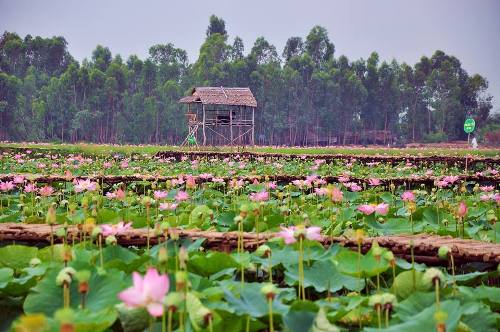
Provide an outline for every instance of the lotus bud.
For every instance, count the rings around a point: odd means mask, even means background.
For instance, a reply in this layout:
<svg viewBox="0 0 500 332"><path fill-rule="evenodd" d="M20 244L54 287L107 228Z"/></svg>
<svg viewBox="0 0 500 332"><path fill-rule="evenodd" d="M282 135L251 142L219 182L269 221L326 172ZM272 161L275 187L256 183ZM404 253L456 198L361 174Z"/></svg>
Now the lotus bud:
<svg viewBox="0 0 500 332"><path fill-rule="evenodd" d="M250 207L246 204L242 204L244 205L240 206L240 215L243 219L244 218L247 216L248 212L250 209Z"/></svg>
<svg viewBox="0 0 500 332"><path fill-rule="evenodd" d="M374 307L376 310L377 308L382 306L382 295L380 294L373 294L375 295L371 295L369 299L369 306Z"/></svg>
<svg viewBox="0 0 500 332"><path fill-rule="evenodd" d="M78 290L81 294L87 294L89 290L89 286L88 282L89 282L91 276L91 272L88 270L82 270L77 272L75 276L79 283Z"/></svg>
<svg viewBox="0 0 500 332"><path fill-rule="evenodd" d="M439 332L445 332L446 330L446 320L448 319L448 315L446 312L439 310L434 315L434 319L436 322L436 331Z"/></svg>
<svg viewBox="0 0 500 332"><path fill-rule="evenodd" d="M62 228L58 228L55 233L56 236L62 238L66 236L66 229L61 227Z"/></svg>
<svg viewBox="0 0 500 332"><path fill-rule="evenodd" d="M397 301L397 300L396 296L390 293L385 293L381 295L381 300L382 304L384 307L384 309L389 311L390 312L395 305L396 307Z"/></svg>
<svg viewBox="0 0 500 332"><path fill-rule="evenodd" d="M467 215L468 208L464 201L460 202L457 208L456 212L458 217L461 218L465 217L466 213Z"/></svg>
<svg viewBox="0 0 500 332"><path fill-rule="evenodd" d="M480 187L478 183L476 183L473 188L473 192L476 193L478 193L480 191Z"/></svg>
<svg viewBox="0 0 500 332"><path fill-rule="evenodd" d="M428 268L425 272L422 278L423 283L429 286L433 286L437 283L441 284L444 279L444 275L439 269L435 268Z"/></svg>
<svg viewBox="0 0 500 332"><path fill-rule="evenodd" d="M181 307L184 301L183 296L184 295L178 292L171 292L166 295L164 302L168 310L175 312Z"/></svg>
<svg viewBox="0 0 500 332"><path fill-rule="evenodd" d="M214 318L213 317L211 310L210 310L204 306L199 308L197 312L195 312L194 316L194 320L198 325L203 326L208 326L210 321Z"/></svg>
<svg viewBox="0 0 500 332"><path fill-rule="evenodd" d="M267 283L261 287L261 293L266 296L266 299L271 300L273 300L278 292L278 289L271 283Z"/></svg>
<svg viewBox="0 0 500 332"><path fill-rule="evenodd" d="M179 240L179 231L175 228L170 228L168 232L170 236L171 239L175 241Z"/></svg>
<svg viewBox="0 0 500 332"><path fill-rule="evenodd" d="M187 273L184 271L178 271L175 273L176 285L176 291L180 291L184 289L186 287L187 281Z"/></svg>
<svg viewBox="0 0 500 332"><path fill-rule="evenodd" d="M88 203L88 198L85 196L84 196L81 201L81 204L84 209L87 209L88 207L89 201Z"/></svg>
<svg viewBox="0 0 500 332"><path fill-rule="evenodd" d="M117 243L117 239L114 235L110 235L106 237L105 242L107 246L116 245Z"/></svg>
<svg viewBox="0 0 500 332"><path fill-rule="evenodd" d="M355 234L355 239L358 244L358 245L362 244L364 237L364 233L363 229L356 229Z"/></svg>
<svg viewBox="0 0 500 332"><path fill-rule="evenodd" d="M382 250L378 244L378 243L375 239L372 244L372 253L376 260L379 261L380 261L381 256L383 251Z"/></svg>
<svg viewBox="0 0 500 332"><path fill-rule="evenodd" d="M494 210L488 210L486 214L486 218L488 222L493 223L497 221L497 218Z"/></svg>
<svg viewBox="0 0 500 332"><path fill-rule="evenodd" d="M392 251L385 251L383 255L384 259L385 259L391 263L389 264L393 267L395 264L395 259L394 255Z"/></svg>
<svg viewBox="0 0 500 332"><path fill-rule="evenodd" d="M75 331L74 320L74 312L72 309L68 308L63 308L65 309L60 309L55 312L54 316L55 320L59 322L60 326L59 332L71 332Z"/></svg>
<svg viewBox="0 0 500 332"><path fill-rule="evenodd" d="M36 258L32 258L29 263L30 267L35 267L41 264L41 260L40 259L35 257Z"/></svg>
<svg viewBox="0 0 500 332"><path fill-rule="evenodd" d="M255 252L257 256L262 257L269 257L270 254L271 256L271 249L267 244L266 246L265 244L258 247Z"/></svg>
<svg viewBox="0 0 500 332"><path fill-rule="evenodd" d="M149 208L154 202L154 200L148 196L144 196L142 199L142 204L147 207Z"/></svg>
<svg viewBox="0 0 500 332"><path fill-rule="evenodd" d="M448 254L450 253L450 248L446 246L441 246L438 250L438 254L439 258L444 260L448 258Z"/></svg>
<svg viewBox="0 0 500 332"><path fill-rule="evenodd" d="M158 262L161 264L166 264L168 261L168 256L167 249L164 247L160 247L158 253Z"/></svg>
<svg viewBox="0 0 500 332"><path fill-rule="evenodd" d="M63 261L67 263L68 262L72 260L73 256L71 247L67 246L69 247L65 247L63 253Z"/></svg>
<svg viewBox="0 0 500 332"><path fill-rule="evenodd" d="M97 226L93 228L92 233L92 238L96 238L102 234L102 230L101 227Z"/></svg>
<svg viewBox="0 0 500 332"><path fill-rule="evenodd" d="M53 204L49 206L46 216L46 223L50 225L52 225L56 224L56 210L54 205Z"/></svg>
<svg viewBox="0 0 500 332"><path fill-rule="evenodd" d="M236 224L238 224L242 222L243 221L243 217L240 215L236 216L235 215L234 219L233 219Z"/></svg>
<svg viewBox="0 0 500 332"><path fill-rule="evenodd" d="M67 285L71 284L71 276L63 271L60 271L57 275L56 280L56 284L57 286L61 286L65 284Z"/></svg>
<svg viewBox="0 0 500 332"><path fill-rule="evenodd" d="M184 270L186 270L187 266L188 254L185 248L183 247L181 247L178 252L180 268Z"/></svg>

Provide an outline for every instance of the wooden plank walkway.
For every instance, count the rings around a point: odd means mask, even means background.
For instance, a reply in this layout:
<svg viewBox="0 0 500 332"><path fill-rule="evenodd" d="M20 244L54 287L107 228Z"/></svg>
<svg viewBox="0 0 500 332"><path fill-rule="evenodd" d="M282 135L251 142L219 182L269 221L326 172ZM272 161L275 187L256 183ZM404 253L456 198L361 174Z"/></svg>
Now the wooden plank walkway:
<svg viewBox="0 0 500 332"><path fill-rule="evenodd" d="M447 265L446 261L440 260L437 255L439 247L445 245L450 248L457 265L469 263L489 263L493 269L500 263L500 245L486 242L425 234L407 235L384 236L372 238L368 237L362 240L362 251L367 252L370 248L373 240L377 240L380 246L390 249L397 256L409 260L411 246L413 242L415 261L431 265ZM0 227L0 244L19 243L38 245L47 245L50 241L50 225L44 224L2 223ZM236 248L238 232L213 232L193 230L168 229L169 236L176 231L180 238L205 239L203 246L207 249L230 251ZM117 236L118 243L125 246L145 246L147 239L147 229L132 229L121 235ZM260 233L258 240L256 233L245 232L243 236L245 249L252 250L275 235L274 233ZM356 250L357 246L356 240L343 237L325 237L321 240L325 246L334 243ZM68 238L79 238L77 226L68 226ZM158 243L158 238L153 236L154 232L150 230L150 241L152 245ZM63 226L55 225L54 230ZM164 240L163 235L159 239Z"/></svg>

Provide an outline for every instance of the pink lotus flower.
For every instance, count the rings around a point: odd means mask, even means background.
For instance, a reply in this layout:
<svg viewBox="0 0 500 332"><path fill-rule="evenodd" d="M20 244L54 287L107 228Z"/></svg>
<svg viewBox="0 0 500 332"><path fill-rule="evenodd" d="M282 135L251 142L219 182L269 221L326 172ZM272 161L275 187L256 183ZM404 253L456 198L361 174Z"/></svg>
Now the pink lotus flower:
<svg viewBox="0 0 500 332"><path fill-rule="evenodd" d="M402 200L406 202L414 202L415 200L415 196L413 192L411 191L405 191L401 196Z"/></svg>
<svg viewBox="0 0 500 332"><path fill-rule="evenodd" d="M158 191L154 191L154 198L157 200L161 199L165 199L167 197L168 193L167 191L163 191L157 190Z"/></svg>
<svg viewBox="0 0 500 332"><path fill-rule="evenodd" d="M124 233L131 228L131 222L127 223L125 223L122 221L117 224L112 225L108 224L104 224L100 225L100 226L102 230L102 235L105 237L112 235L114 236L119 235Z"/></svg>
<svg viewBox="0 0 500 332"><path fill-rule="evenodd" d="M386 203L381 203L376 206L375 207L375 212L380 215L382 215L384 216L388 214L389 209L389 205Z"/></svg>
<svg viewBox="0 0 500 332"><path fill-rule="evenodd" d="M276 189L277 187L277 186L276 182L272 181L274 182L267 182L265 185L266 188L269 189Z"/></svg>
<svg viewBox="0 0 500 332"><path fill-rule="evenodd" d="M225 180L223 178L217 177L215 177L211 179L212 183L223 184L225 184Z"/></svg>
<svg viewBox="0 0 500 332"><path fill-rule="evenodd" d="M110 192L106 193L106 197L109 199L116 199L121 200L125 199L125 192L120 188L114 192Z"/></svg>
<svg viewBox="0 0 500 332"><path fill-rule="evenodd" d="M381 184L381 183L380 179L376 178L370 178L369 181L369 185L372 186L377 186Z"/></svg>
<svg viewBox="0 0 500 332"><path fill-rule="evenodd" d="M358 183L351 182L350 183L346 183L345 186L350 189L350 190L354 192L358 192L362 190L362 187L357 184Z"/></svg>
<svg viewBox="0 0 500 332"><path fill-rule="evenodd" d="M129 165L128 161L126 160L125 160L120 163L120 167L123 169L128 167Z"/></svg>
<svg viewBox="0 0 500 332"><path fill-rule="evenodd" d="M20 175L16 175L15 177L14 175L13 182L16 184L20 184L24 183L25 179L24 176Z"/></svg>
<svg viewBox="0 0 500 332"><path fill-rule="evenodd" d="M315 188L314 190L316 195L321 196L325 196L329 194L329 190L326 188Z"/></svg>
<svg viewBox="0 0 500 332"><path fill-rule="evenodd" d="M39 189L39 194L42 196L46 197L52 195L55 189L50 186L47 185Z"/></svg>
<svg viewBox="0 0 500 332"><path fill-rule="evenodd" d="M436 182L436 186L440 188L444 188L448 186L450 184L447 181L443 180L439 180L437 181Z"/></svg>
<svg viewBox="0 0 500 332"><path fill-rule="evenodd" d="M495 187L492 185L490 186L480 186L480 190L484 192L489 192L493 191Z"/></svg>
<svg viewBox="0 0 500 332"><path fill-rule="evenodd" d="M281 226L281 231L277 233L277 237L280 237L284 239L285 244L291 244L296 242L299 237L305 238L309 240L314 240L318 241L321 240L321 228L316 226L312 226L307 228L303 226L293 226L285 227Z"/></svg>
<svg viewBox="0 0 500 332"><path fill-rule="evenodd" d="M358 211L362 212L365 215L369 215L375 212L375 206L371 204L363 204L358 207Z"/></svg>
<svg viewBox="0 0 500 332"><path fill-rule="evenodd" d="M468 210L467 206L465 202L461 201L458 206L457 211L457 216L461 218L465 217L466 213L467 215Z"/></svg>
<svg viewBox="0 0 500 332"><path fill-rule="evenodd" d="M140 274L136 272L133 272L133 286L119 293L118 298L125 303L128 307L135 308L145 307L151 316L158 317L163 315L164 306L163 301L165 296L169 290L169 280L168 275L164 274L160 275L155 268L149 268L143 279Z"/></svg>
<svg viewBox="0 0 500 332"><path fill-rule="evenodd" d="M339 188L335 187L332 190L331 194L332 196L332 202L333 202L337 203L342 202L343 198L343 193Z"/></svg>
<svg viewBox="0 0 500 332"><path fill-rule="evenodd" d="M250 194L249 199L254 202L260 202L267 201L269 198L269 193L266 191L260 191L262 192L252 193Z"/></svg>
<svg viewBox="0 0 500 332"><path fill-rule="evenodd" d="M427 176L432 176L434 172L432 171L434 170L428 170L424 173L426 177Z"/></svg>
<svg viewBox="0 0 500 332"><path fill-rule="evenodd" d="M175 203L164 202L159 205L159 210L164 211L164 210L168 210L172 211L176 209L178 205L179 204Z"/></svg>
<svg viewBox="0 0 500 332"><path fill-rule="evenodd" d="M445 181L449 183L449 184L453 184L455 182L459 180L459 176L446 176L442 179Z"/></svg>
<svg viewBox="0 0 500 332"><path fill-rule="evenodd" d="M104 162L103 164L103 168L108 169L112 167L114 165L110 162Z"/></svg>
<svg viewBox="0 0 500 332"><path fill-rule="evenodd" d="M29 193L38 191L37 190L37 189L36 185L29 183L31 184L27 184L24 188L24 192Z"/></svg>
<svg viewBox="0 0 500 332"><path fill-rule="evenodd" d="M191 175L187 175L186 178L186 188L194 188L196 187L196 183L195 178Z"/></svg>
<svg viewBox="0 0 500 332"><path fill-rule="evenodd" d="M85 179L87 180L77 180L74 186L74 190L77 194L78 193L85 191L95 191L97 187L97 183L95 182L91 182L90 179Z"/></svg>
<svg viewBox="0 0 500 332"><path fill-rule="evenodd" d="M241 180L238 180L234 179L230 181L230 185L232 188L238 190L236 189L241 189L243 187L244 183L244 181L240 179Z"/></svg>
<svg viewBox="0 0 500 332"><path fill-rule="evenodd" d="M176 200L179 202L185 201L189 199L190 197L188 193L180 190L181 191L178 191L175 197L175 201Z"/></svg>
<svg viewBox="0 0 500 332"><path fill-rule="evenodd" d="M0 191L7 192L13 190L15 186L13 182L12 181L2 182L0 180Z"/></svg>
<svg viewBox="0 0 500 332"><path fill-rule="evenodd" d="M480 200L484 202L485 201L490 201L488 200L493 199L493 195L491 194L484 194L480 196Z"/></svg>
<svg viewBox="0 0 500 332"><path fill-rule="evenodd" d="M343 175L338 177L338 181L342 183L347 182L350 180L349 176Z"/></svg>

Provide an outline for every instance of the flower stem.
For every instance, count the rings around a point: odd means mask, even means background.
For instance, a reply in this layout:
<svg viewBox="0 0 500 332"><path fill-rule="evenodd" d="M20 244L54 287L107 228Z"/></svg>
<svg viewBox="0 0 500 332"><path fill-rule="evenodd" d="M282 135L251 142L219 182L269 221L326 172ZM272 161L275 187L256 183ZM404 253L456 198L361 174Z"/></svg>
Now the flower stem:
<svg viewBox="0 0 500 332"><path fill-rule="evenodd" d="M100 258L100 265L102 269L103 267L103 258L102 241L102 234L99 234L98 237L99 250Z"/></svg>
<svg viewBox="0 0 500 332"><path fill-rule="evenodd" d="M168 316L167 321L168 319L167 328L167 332L172 332L172 310L168 310Z"/></svg>
<svg viewBox="0 0 500 332"><path fill-rule="evenodd" d="M274 332L273 315L273 310L272 308L273 298L271 297L268 298L269 317L270 332Z"/></svg>
<svg viewBox="0 0 500 332"><path fill-rule="evenodd" d="M387 307L385 310L385 325L387 329L389 326L389 310Z"/></svg>
<svg viewBox="0 0 500 332"><path fill-rule="evenodd" d="M165 307L164 305L162 316L162 332L166 332L166 314Z"/></svg>
<svg viewBox="0 0 500 332"><path fill-rule="evenodd" d="M53 229L53 225L54 224L50 223L50 242L51 246L50 250L51 254L51 260L54 261L54 238Z"/></svg>
<svg viewBox="0 0 500 332"><path fill-rule="evenodd" d="M272 257L270 253L268 256L268 266L269 278L269 282L272 283L273 283L272 270Z"/></svg>
<svg viewBox="0 0 500 332"><path fill-rule="evenodd" d="M440 294L439 287L439 281L434 281L435 285L436 304L436 310L439 310L440 306L440 299L439 292Z"/></svg>
<svg viewBox="0 0 500 332"><path fill-rule="evenodd" d="M304 278L303 257L303 238L299 237L299 287L299 299L305 300L305 288L303 284L304 282Z"/></svg>
<svg viewBox="0 0 500 332"><path fill-rule="evenodd" d="M454 296L457 287L456 283L455 272L455 267L453 255L451 251L450 252L450 257L452 272L453 292L452 290Z"/></svg>
<svg viewBox="0 0 500 332"><path fill-rule="evenodd" d="M147 253L149 257L150 247L150 225L149 210L149 206L146 205L146 216L147 234Z"/></svg>
<svg viewBox="0 0 500 332"><path fill-rule="evenodd" d="M377 312L378 324L378 328L381 329L381 306L379 303L376 307Z"/></svg>

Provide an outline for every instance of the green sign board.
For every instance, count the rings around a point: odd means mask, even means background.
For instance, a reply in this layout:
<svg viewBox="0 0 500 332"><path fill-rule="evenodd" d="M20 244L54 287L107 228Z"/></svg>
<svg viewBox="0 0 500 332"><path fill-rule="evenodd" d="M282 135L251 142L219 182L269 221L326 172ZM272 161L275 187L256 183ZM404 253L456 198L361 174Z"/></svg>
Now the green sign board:
<svg viewBox="0 0 500 332"><path fill-rule="evenodd" d="M465 120L464 125L464 129L465 133L469 134L473 132L475 128L475 123L474 119L470 118L469 118Z"/></svg>

